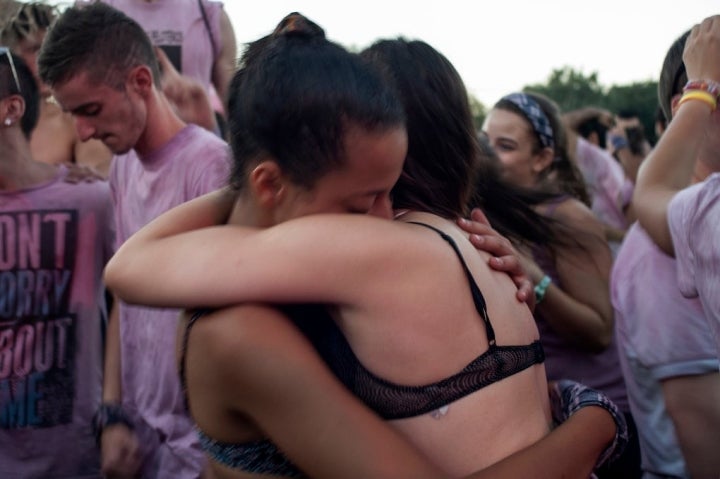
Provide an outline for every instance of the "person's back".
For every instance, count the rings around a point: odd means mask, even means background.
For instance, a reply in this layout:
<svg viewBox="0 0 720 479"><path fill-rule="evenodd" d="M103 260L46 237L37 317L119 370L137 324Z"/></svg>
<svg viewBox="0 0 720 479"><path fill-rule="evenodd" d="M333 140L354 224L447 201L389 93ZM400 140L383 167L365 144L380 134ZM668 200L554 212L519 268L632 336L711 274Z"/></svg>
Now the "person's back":
<svg viewBox="0 0 720 479"><path fill-rule="evenodd" d="M367 297L371 304L368 318L352 321L343 319L340 325L348 325L345 332L363 365L384 379L402 386L423 386L444 380L468 368L485 379L480 382L475 374L461 374L453 392L462 398L450 404L441 404L427 414L395 420L393 424L446 471L460 475L485 467L536 441L549 431L550 421L543 356L532 350L531 344L539 339L532 315L526 305L514 300L516 288L507 275L491 271L487 265L488 255L477 252L467 239L467 235L451 222L430 214L409 212L398 222L372 226L373 234L394 240L389 248L406 251L405 261L412 261L417 268L405 267L396 275L384 270L368 283ZM474 279L487 304L487 323L473 298L471 284ZM459 253L437 232L412 222L419 222L439 229L458 245ZM420 397L432 405L433 391L429 388ZM469 368L482 355L492 356L484 364ZM491 331L491 326L497 343L488 350ZM514 346L514 351L498 351L505 346ZM468 276L463 268L463 260L472 276ZM507 369L500 366L505 360ZM476 388L476 392L463 396Z"/></svg>
<svg viewBox="0 0 720 479"><path fill-rule="evenodd" d="M28 139L37 119L38 90L30 71L19 58L0 53L0 85L11 85L15 76L16 90L0 92L0 101L13 107L4 108L0 136L0 240L4 253L0 262L0 341L2 345L3 366L0 372L0 476L8 478L37 477L100 478L99 452L92 430L92 419L101 401L104 322L106 314L102 269L112 253L113 221L109 187L105 182L71 184L66 181L67 169L34 161Z"/></svg>

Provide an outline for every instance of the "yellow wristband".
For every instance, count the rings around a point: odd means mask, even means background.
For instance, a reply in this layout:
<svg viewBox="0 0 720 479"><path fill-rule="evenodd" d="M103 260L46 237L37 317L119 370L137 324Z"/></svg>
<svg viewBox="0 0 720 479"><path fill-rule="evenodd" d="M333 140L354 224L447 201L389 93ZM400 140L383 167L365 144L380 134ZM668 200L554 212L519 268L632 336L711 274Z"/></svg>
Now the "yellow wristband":
<svg viewBox="0 0 720 479"><path fill-rule="evenodd" d="M702 90L687 90L682 96L678 103L678 107L687 101L694 100L698 100L703 102L710 106L712 111L715 111L717 104L717 99L710 93L706 91Z"/></svg>

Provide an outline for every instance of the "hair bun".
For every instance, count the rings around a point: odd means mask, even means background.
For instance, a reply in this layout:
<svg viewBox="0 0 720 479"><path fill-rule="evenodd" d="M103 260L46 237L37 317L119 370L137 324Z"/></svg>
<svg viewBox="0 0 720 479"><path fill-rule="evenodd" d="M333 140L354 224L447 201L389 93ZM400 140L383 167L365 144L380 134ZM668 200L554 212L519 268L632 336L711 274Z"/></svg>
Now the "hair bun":
<svg viewBox="0 0 720 479"><path fill-rule="evenodd" d="M290 36L298 36L310 38L325 38L325 32L321 27L298 12L293 12L286 16L278 25L273 32L272 37Z"/></svg>

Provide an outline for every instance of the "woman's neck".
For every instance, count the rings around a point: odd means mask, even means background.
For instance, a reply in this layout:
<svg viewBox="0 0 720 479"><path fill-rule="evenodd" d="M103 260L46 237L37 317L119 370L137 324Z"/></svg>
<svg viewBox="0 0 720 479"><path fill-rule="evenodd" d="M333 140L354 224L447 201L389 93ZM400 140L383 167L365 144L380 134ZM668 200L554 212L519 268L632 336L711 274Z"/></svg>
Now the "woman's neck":
<svg viewBox="0 0 720 479"><path fill-rule="evenodd" d="M2 152L0 159L0 191L12 191L27 188L52 179L58 170L53 166L33 160L29 145L24 138L16 138L23 135L18 129L17 131L4 133L0 140Z"/></svg>

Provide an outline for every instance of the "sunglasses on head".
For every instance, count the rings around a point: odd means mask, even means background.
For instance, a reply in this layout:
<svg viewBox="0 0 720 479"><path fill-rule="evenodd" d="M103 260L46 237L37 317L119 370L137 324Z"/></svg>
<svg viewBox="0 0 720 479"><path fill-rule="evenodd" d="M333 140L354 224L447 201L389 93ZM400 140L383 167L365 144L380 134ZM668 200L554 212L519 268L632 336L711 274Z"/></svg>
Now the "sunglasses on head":
<svg viewBox="0 0 720 479"><path fill-rule="evenodd" d="M8 47L0 46L0 55L6 54L13 77L17 91L17 93L21 93L20 83L18 78L16 69L14 64L13 57Z"/></svg>

